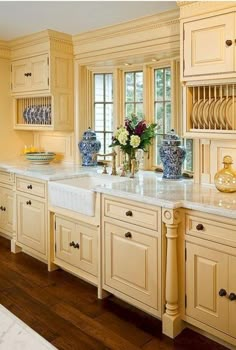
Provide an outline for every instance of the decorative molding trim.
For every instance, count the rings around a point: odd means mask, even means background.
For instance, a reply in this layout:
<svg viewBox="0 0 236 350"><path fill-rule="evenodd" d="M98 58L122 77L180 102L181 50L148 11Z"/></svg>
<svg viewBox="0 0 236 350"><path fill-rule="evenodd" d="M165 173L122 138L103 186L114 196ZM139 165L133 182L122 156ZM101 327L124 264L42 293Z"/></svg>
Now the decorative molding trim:
<svg viewBox="0 0 236 350"><path fill-rule="evenodd" d="M234 1L185 1L176 2L180 9L180 19L184 19L190 17L211 13L212 16L215 12L222 10L226 10L230 8L236 8L236 2Z"/></svg>
<svg viewBox="0 0 236 350"><path fill-rule="evenodd" d="M0 58L9 59L10 59L10 47L9 47L7 42L5 41L0 40Z"/></svg>
<svg viewBox="0 0 236 350"><path fill-rule="evenodd" d="M72 38L74 46L74 52L78 59L83 55L90 53L88 56L94 54L94 50L103 54L104 50L111 49L118 51L125 51L124 47L132 46L136 46L135 49L140 47L143 45L148 45L148 43L157 39L162 39L167 42L169 37L177 35L179 37L179 9L175 10L169 11L160 14L144 17L143 18L108 27L85 33L77 35Z"/></svg>

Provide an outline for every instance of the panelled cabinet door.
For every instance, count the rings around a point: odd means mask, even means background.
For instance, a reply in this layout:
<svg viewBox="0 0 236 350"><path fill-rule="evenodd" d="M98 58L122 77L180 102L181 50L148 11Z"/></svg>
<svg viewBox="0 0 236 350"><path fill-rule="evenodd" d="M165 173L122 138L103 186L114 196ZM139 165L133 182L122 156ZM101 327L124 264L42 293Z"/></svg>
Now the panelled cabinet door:
<svg viewBox="0 0 236 350"><path fill-rule="evenodd" d="M186 289L187 301L186 314L206 324L224 332L228 332L228 318L229 314L228 309L228 298L225 296L220 296L219 291L224 289L227 293L228 283L228 256L226 254L196 245L190 243L186 243L187 252L186 273Z"/></svg>
<svg viewBox="0 0 236 350"><path fill-rule="evenodd" d="M234 71L235 67L234 60L235 62L234 55L235 46L234 42L235 36L235 13L231 13L189 22L184 24L184 76L225 73Z"/></svg>
<svg viewBox="0 0 236 350"><path fill-rule="evenodd" d="M74 249L73 245L76 227L75 223L65 219L56 216L56 220L55 241L56 246L55 249L55 256L60 259L66 262L74 265L74 264L78 266L78 259L77 262L74 256Z"/></svg>
<svg viewBox="0 0 236 350"><path fill-rule="evenodd" d="M30 199L26 196L17 195L17 240L21 243L43 254L46 254L46 244L45 237L46 233L45 216L45 204L42 202L34 199Z"/></svg>
<svg viewBox="0 0 236 350"><path fill-rule="evenodd" d="M158 308L158 287L157 283L158 279L158 264L157 260L158 242L156 237L149 236L136 231L129 231L122 227L105 222L104 232L105 236L104 238L105 250L104 265L105 273L104 280L105 284L156 309Z"/></svg>
<svg viewBox="0 0 236 350"><path fill-rule="evenodd" d="M3 215L3 228L9 232L13 232L13 200L14 202L13 195L13 191L9 189L2 189L3 193L3 203L4 208Z"/></svg>
<svg viewBox="0 0 236 350"><path fill-rule="evenodd" d="M232 297L236 296L236 257L230 256L229 259L229 294L232 293L235 295L230 294L233 300L230 300L229 298L229 334L234 337L236 338L236 300Z"/></svg>
<svg viewBox="0 0 236 350"><path fill-rule="evenodd" d="M11 74L12 80L11 78L12 84L12 92L22 92L26 91L30 89L30 82L29 77L25 75L29 72L30 68L28 64L28 60L26 59L22 59L16 61L12 63L11 68Z"/></svg>
<svg viewBox="0 0 236 350"><path fill-rule="evenodd" d="M32 91L41 90L45 90L49 88L49 72L48 59L48 55L40 55L30 59L30 63L31 67L30 71L31 73L31 89Z"/></svg>

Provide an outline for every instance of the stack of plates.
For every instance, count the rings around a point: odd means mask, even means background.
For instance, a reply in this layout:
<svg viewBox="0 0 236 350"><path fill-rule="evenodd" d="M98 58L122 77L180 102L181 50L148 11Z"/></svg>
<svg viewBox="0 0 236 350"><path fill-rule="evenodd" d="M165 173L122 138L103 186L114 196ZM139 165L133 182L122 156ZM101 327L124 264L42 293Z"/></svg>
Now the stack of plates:
<svg viewBox="0 0 236 350"><path fill-rule="evenodd" d="M55 159L56 154L52 152L34 152L30 153L26 153L25 156L27 160L29 160L32 164L36 164L40 165L44 164L48 164L53 160Z"/></svg>

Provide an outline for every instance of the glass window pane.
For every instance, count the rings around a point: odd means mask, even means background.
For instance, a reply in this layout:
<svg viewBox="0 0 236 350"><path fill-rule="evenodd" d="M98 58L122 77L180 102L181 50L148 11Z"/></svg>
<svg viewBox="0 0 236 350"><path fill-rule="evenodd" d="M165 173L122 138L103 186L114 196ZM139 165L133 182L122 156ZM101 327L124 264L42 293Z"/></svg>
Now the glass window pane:
<svg viewBox="0 0 236 350"><path fill-rule="evenodd" d="M166 68L165 71L165 100L169 100L170 102L171 98L171 73L170 68Z"/></svg>
<svg viewBox="0 0 236 350"><path fill-rule="evenodd" d="M108 102L112 102L113 98L113 79L112 74L105 74L105 101Z"/></svg>
<svg viewBox="0 0 236 350"><path fill-rule="evenodd" d="M95 104L95 131L103 131L104 129L104 104Z"/></svg>
<svg viewBox="0 0 236 350"><path fill-rule="evenodd" d="M165 133L169 132L171 129L171 102L170 104L169 102L165 104Z"/></svg>
<svg viewBox="0 0 236 350"><path fill-rule="evenodd" d="M164 127L163 122L164 118L164 106L162 102L157 102L155 105L155 121L157 124L157 133L159 134L163 134L164 132Z"/></svg>
<svg viewBox="0 0 236 350"><path fill-rule="evenodd" d="M112 152L112 148L108 147L111 145L112 141L112 137L113 133L106 133L105 136L105 153L110 153ZM105 158L108 159L108 157Z"/></svg>
<svg viewBox="0 0 236 350"><path fill-rule="evenodd" d="M135 112L134 104L126 104L126 115L124 116L129 117L130 117L132 113L136 113Z"/></svg>
<svg viewBox="0 0 236 350"><path fill-rule="evenodd" d="M113 129L113 105L111 104L106 104L105 115L105 131L111 131L112 133Z"/></svg>
<svg viewBox="0 0 236 350"><path fill-rule="evenodd" d="M125 97L126 102L130 102L134 101L134 73L132 72L128 73L125 73L125 79L126 89L125 93L126 99Z"/></svg>
<svg viewBox="0 0 236 350"><path fill-rule="evenodd" d="M191 171L193 170L193 140L191 139L186 139L185 142L186 152L186 156L185 160L184 167L186 170Z"/></svg>
<svg viewBox="0 0 236 350"><path fill-rule="evenodd" d="M142 103L138 103L137 105L136 103L136 108L135 113L138 117L142 118L143 116L143 104Z"/></svg>
<svg viewBox="0 0 236 350"><path fill-rule="evenodd" d="M142 102L143 100L143 72L136 72L135 75L135 81L136 97L136 102Z"/></svg>
<svg viewBox="0 0 236 350"><path fill-rule="evenodd" d="M102 74L95 74L94 78L95 90L94 98L95 102L100 102L104 101L104 75Z"/></svg>
<svg viewBox="0 0 236 350"><path fill-rule="evenodd" d="M161 161L159 151L163 138L163 135L157 135L156 138L156 145L157 149L156 156L156 164L161 164Z"/></svg>
<svg viewBox="0 0 236 350"><path fill-rule="evenodd" d="M155 99L156 101L160 101L164 99L164 70L162 69L159 69L155 70Z"/></svg>
<svg viewBox="0 0 236 350"><path fill-rule="evenodd" d="M101 154L105 153L104 146L105 142L104 144L104 133L98 132L96 132L97 140L99 140L101 143L101 148L99 152L99 153L103 153ZM99 159L101 159L100 157Z"/></svg>

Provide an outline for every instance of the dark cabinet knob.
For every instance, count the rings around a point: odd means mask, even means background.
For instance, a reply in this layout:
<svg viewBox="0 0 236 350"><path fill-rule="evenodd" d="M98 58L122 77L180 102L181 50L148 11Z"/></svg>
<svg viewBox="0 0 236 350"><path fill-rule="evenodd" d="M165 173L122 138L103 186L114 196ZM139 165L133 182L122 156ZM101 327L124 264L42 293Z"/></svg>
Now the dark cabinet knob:
<svg viewBox="0 0 236 350"><path fill-rule="evenodd" d="M227 295L227 293L225 289L220 289L219 293L219 297L220 295L222 297Z"/></svg>
<svg viewBox="0 0 236 350"><path fill-rule="evenodd" d="M129 217L133 216L132 210L131 212L130 210L126 212L126 216L131 216Z"/></svg>
<svg viewBox="0 0 236 350"><path fill-rule="evenodd" d="M0 209L1 210L3 211L3 206L1 206Z"/></svg>
<svg viewBox="0 0 236 350"><path fill-rule="evenodd" d="M75 242L73 241L69 243L69 245L74 247L75 246Z"/></svg>
<svg viewBox="0 0 236 350"><path fill-rule="evenodd" d="M6 207L2 207L4 208L1 210L6 211Z"/></svg>
<svg viewBox="0 0 236 350"><path fill-rule="evenodd" d="M74 249L75 248L79 249L80 247L79 243L77 243L74 245Z"/></svg>
<svg viewBox="0 0 236 350"><path fill-rule="evenodd" d="M236 300L236 294L234 293L230 293L229 296L229 300L232 301Z"/></svg>
<svg viewBox="0 0 236 350"><path fill-rule="evenodd" d="M203 224L198 224L196 227L196 228L198 231L202 231L204 228Z"/></svg>
<svg viewBox="0 0 236 350"><path fill-rule="evenodd" d="M226 40L225 45L226 43L226 46L230 47L232 44L232 40Z"/></svg>
<svg viewBox="0 0 236 350"><path fill-rule="evenodd" d="M27 189L32 189L32 185L30 184L31 185L27 185Z"/></svg>
<svg viewBox="0 0 236 350"><path fill-rule="evenodd" d="M125 235L126 238L132 238L132 236L131 232L126 232Z"/></svg>
<svg viewBox="0 0 236 350"><path fill-rule="evenodd" d="M31 200L30 200L26 202L27 205L31 205Z"/></svg>
<svg viewBox="0 0 236 350"><path fill-rule="evenodd" d="M31 76L32 74L33 73L28 73L28 76Z"/></svg>
<svg viewBox="0 0 236 350"><path fill-rule="evenodd" d="M32 75L32 73L28 72L23 74L25 75L23 76L26 76L27 77Z"/></svg>

